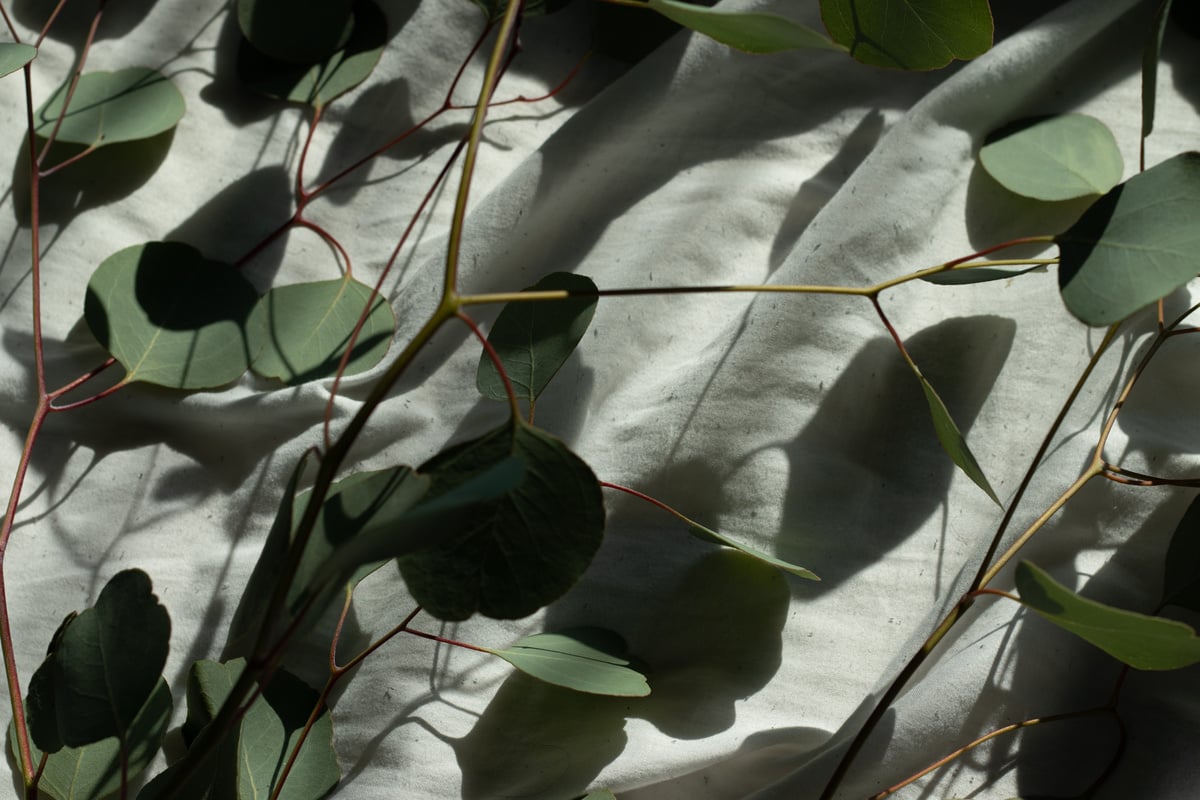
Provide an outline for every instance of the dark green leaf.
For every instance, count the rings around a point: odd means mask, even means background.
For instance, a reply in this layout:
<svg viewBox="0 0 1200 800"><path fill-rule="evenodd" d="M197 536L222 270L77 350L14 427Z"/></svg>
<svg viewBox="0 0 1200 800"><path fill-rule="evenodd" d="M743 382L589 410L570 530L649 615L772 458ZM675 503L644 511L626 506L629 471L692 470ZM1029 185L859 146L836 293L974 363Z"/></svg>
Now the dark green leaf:
<svg viewBox="0 0 1200 800"><path fill-rule="evenodd" d="M1121 180L1124 163L1114 135L1104 123L1090 116L1079 114L1065 114L1040 120L987 144L980 150L979 159L985 170L1003 186L1016 194L1045 201L1059 201L1104 194Z"/></svg>
<svg viewBox="0 0 1200 800"><path fill-rule="evenodd" d="M327 281L283 286L269 290L258 302L246 323L253 370L262 376L278 378L290 386L334 375L362 312L370 304L370 312L358 338L345 372L349 375L371 368L383 358L389 346L395 326L395 319L391 307L368 286L347 277Z"/></svg>
<svg viewBox="0 0 1200 800"><path fill-rule="evenodd" d="M927 276L922 279L928 282L940 285L959 285L979 283L1002 280L1013 278L1033 272L1046 272L1046 266L1038 265L1024 269L1007 269L982 267L967 269L949 270Z"/></svg>
<svg viewBox="0 0 1200 800"><path fill-rule="evenodd" d="M855 59L866 64L912 70L938 69L954 59L972 59L987 51L992 44L993 24L987 0L842 0L820 0L822 18L833 40L847 48Z"/></svg>
<svg viewBox="0 0 1200 800"><path fill-rule="evenodd" d="M253 46L267 56L284 61L303 64L313 64L324 59L346 43L354 30L355 22L352 12L352 0L237 0L237 20L242 33Z"/></svg>
<svg viewBox="0 0 1200 800"><path fill-rule="evenodd" d="M1200 496L1190 504L1174 532L1166 556L1163 596L1163 603L1200 611Z"/></svg>
<svg viewBox="0 0 1200 800"><path fill-rule="evenodd" d="M527 0L525 7L522 12L524 16L532 16L555 13L568 5L572 0ZM507 0L472 0L481 9L490 22L498 21L503 15L508 4Z"/></svg>
<svg viewBox="0 0 1200 800"><path fill-rule="evenodd" d="M272 98L309 105L320 108L352 89L368 77L377 64L386 44L387 20L376 4L367 0L357 0L354 5L354 31L344 45L317 64L298 64L273 58L262 53L246 42L238 50L237 71L240 80L250 88Z"/></svg>
<svg viewBox="0 0 1200 800"><path fill-rule="evenodd" d="M78 615L76 612L69 612L52 635L45 659L30 679L26 705L26 716L27 728L32 740L41 751L54 753L63 747L58 727L54 680L55 669L54 658L66 630Z"/></svg>
<svg viewBox="0 0 1200 800"><path fill-rule="evenodd" d="M821 580L818 576L810 570L800 567L739 543L719 533L688 519L689 532L700 540L728 547L767 564L802 578L813 580Z"/></svg>
<svg viewBox="0 0 1200 800"><path fill-rule="evenodd" d="M630 666L631 662L626 656L626 644L620 636L609 630L598 628L578 628L555 633L543 633L527 637L504 649L487 651L507 661L519 670L542 681L585 693L614 696L639 697L648 695L651 691L644 676Z"/></svg>
<svg viewBox="0 0 1200 800"><path fill-rule="evenodd" d="M515 419L479 438L447 449L419 469L433 480L429 500L447 494L514 455L525 464L520 483L498 500L483 506L471 521L446 530L447 542L400 558L400 569L415 599L434 616L450 620L464 619L476 612L499 618L519 618L530 614L562 595L583 574L601 542L604 525L604 506L598 481L589 468L560 441Z"/></svg>
<svg viewBox="0 0 1200 800"><path fill-rule="evenodd" d="M1080 597L1058 583L1045 572L1029 562L1021 562L1017 567L1015 579L1021 602L1054 624L1078 636L1132 667L1147 670L1165 670L1181 668L1200 662L1200 640L1189 626L1174 621L1114 608Z"/></svg>
<svg viewBox="0 0 1200 800"><path fill-rule="evenodd" d="M1200 218L1200 153L1190 152L1177 155L1120 184L1090 207L1070 229L1056 237L1061 255L1059 282L1063 299L1069 311L1086 324L1097 326L1109 325L1125 318L1187 283L1200 272L1200 227L1194 223Z"/></svg>
<svg viewBox="0 0 1200 800"><path fill-rule="evenodd" d="M57 136L58 141L95 146L150 138L173 128L183 116L185 109L184 99L172 82L153 69L136 67L112 72L97 72L84 74L79 81ZM70 81L60 87L35 115L35 131L38 136L48 137L60 116Z"/></svg>
<svg viewBox="0 0 1200 800"><path fill-rule="evenodd" d="M120 742L115 736L78 748L63 748L49 755L39 785L39 796L56 800L99 800L113 795L119 791L121 783ZM169 686L161 678L133 721L127 734L128 749L127 776L132 781L145 771L159 750L171 719L173 704ZM40 760L42 752L34 746L32 755L35 763ZM10 747L13 742L10 727Z"/></svg>
<svg viewBox="0 0 1200 800"><path fill-rule="evenodd" d="M729 46L748 53L765 54L797 49L822 49L843 50L847 49L832 41L823 34L804 25L774 14L738 12L695 5L674 0L648 0L648 7L679 24Z"/></svg>
<svg viewBox="0 0 1200 800"><path fill-rule="evenodd" d="M617 800L614 794L608 789L599 789L594 791L593 791L582 797L578 800Z"/></svg>
<svg viewBox="0 0 1200 800"><path fill-rule="evenodd" d="M1002 505L998 498L942 400L927 379L914 367L915 372L920 382L928 404L937 437L944 450L958 467L998 505Z"/></svg>
<svg viewBox="0 0 1200 800"><path fill-rule="evenodd" d="M597 301L596 297L580 296L557 301L518 302L508 304L499 315L487 339L497 352L518 397L529 402L535 401L577 346L592 319ZM577 292L596 292L596 285L585 276L559 272L548 275L526 291L567 290ZM486 350L481 356L477 370L477 387L485 397L504 401L507 397L503 382Z"/></svg>
<svg viewBox="0 0 1200 800"><path fill-rule="evenodd" d="M153 242L127 248L102 261L88 284L84 310L85 319L95 338L126 368L128 382L140 381L180 389L214 388L232 382L245 371L249 358L244 332L246 320L258 299L253 286L233 267L206 259L188 244Z"/></svg>
<svg viewBox="0 0 1200 800"><path fill-rule="evenodd" d="M37 56L38 51L36 47L26 44L6 42L0 44L0 77L7 75L23 67Z"/></svg>
<svg viewBox="0 0 1200 800"><path fill-rule="evenodd" d="M1161 0L1153 19L1149 36L1143 53L1142 74L1142 122L1141 135L1144 139L1152 132L1156 108L1157 76L1161 48L1166 26L1173 0Z"/></svg>
<svg viewBox="0 0 1200 800"><path fill-rule="evenodd" d="M71 747L82 746L126 731L156 686L166 661L170 632L169 616L152 592L150 578L141 570L127 570L114 575L101 592L94 607L79 614L65 629L54 657L55 704L61 741Z"/></svg>

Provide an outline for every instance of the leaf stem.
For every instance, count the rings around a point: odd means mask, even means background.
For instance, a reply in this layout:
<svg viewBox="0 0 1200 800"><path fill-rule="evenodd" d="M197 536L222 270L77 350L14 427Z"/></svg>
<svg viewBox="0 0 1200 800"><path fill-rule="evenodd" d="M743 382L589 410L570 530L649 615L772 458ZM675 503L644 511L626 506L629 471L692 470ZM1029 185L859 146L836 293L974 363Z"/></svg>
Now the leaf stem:
<svg viewBox="0 0 1200 800"><path fill-rule="evenodd" d="M101 18L106 4L106 0L98 0L97 8L81 51L78 64L74 71L60 111L52 129L35 161L35 168L40 170L42 164L57 136L68 111L90 51ZM62 6L61 2L51 18L51 22ZM31 123L30 130L31 141L34 136L34 129ZM32 122L32 101L30 100L30 117ZM51 23L47 22L46 31Z"/></svg>
<svg viewBox="0 0 1200 800"><path fill-rule="evenodd" d="M520 409L514 388L499 355L475 322L461 308L455 315L464 322L482 345L486 353L496 369L503 383L513 419L517 421L521 416Z"/></svg>

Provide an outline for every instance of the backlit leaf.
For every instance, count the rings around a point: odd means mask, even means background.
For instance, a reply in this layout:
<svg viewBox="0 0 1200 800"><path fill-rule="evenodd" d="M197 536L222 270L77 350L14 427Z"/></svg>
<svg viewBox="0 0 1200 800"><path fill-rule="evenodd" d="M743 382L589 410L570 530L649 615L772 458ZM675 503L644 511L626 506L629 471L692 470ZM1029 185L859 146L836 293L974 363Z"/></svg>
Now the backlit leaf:
<svg viewBox="0 0 1200 800"><path fill-rule="evenodd" d="M631 662L625 655L627 646L621 637L609 630L597 628L578 628L555 633L543 633L527 637L504 649L487 651L507 661L519 670L540 680L581 692L602 695L636 697L648 695L651 691L644 676L630 666Z"/></svg>
<svg viewBox="0 0 1200 800"><path fill-rule="evenodd" d="M186 111L183 96L171 81L155 70L142 67L133 67L112 72L96 72L84 74L80 79L57 135L59 141L85 145L101 145L149 138L174 128ZM57 123L70 83L61 85L35 115L35 131L38 136L48 137Z"/></svg>
<svg viewBox="0 0 1200 800"><path fill-rule="evenodd" d="M1080 114L1066 114L1043 119L987 144L980 150L979 159L985 170L1003 186L1016 194L1045 201L1059 201L1104 194L1121 180L1124 164L1115 137L1106 125L1093 117Z"/></svg>
<svg viewBox="0 0 1200 800"><path fill-rule="evenodd" d="M34 59L38 52L37 48L31 45L21 43L3 42L0 46L0 78L21 68Z"/></svg>
<svg viewBox="0 0 1200 800"><path fill-rule="evenodd" d="M487 339L499 356L518 398L533 403L574 350L583 336L594 314L597 298L582 296L550 301L508 303L497 318ZM548 275L526 291L565 290L583 292L596 292L596 285L585 276L559 272ZM505 400L507 396L503 382L486 350L481 356L477 370L477 387L484 396L496 400Z"/></svg>
<svg viewBox="0 0 1200 800"><path fill-rule="evenodd" d="M938 69L957 59L972 59L987 51L992 45L993 23L987 0L820 0L822 18L833 40L847 48L854 59L867 64L913 70Z"/></svg>
<svg viewBox="0 0 1200 800"><path fill-rule="evenodd" d="M94 337L126 368L126 382L140 381L180 389L214 388L232 382L244 372L250 359L244 332L245 322L258 298L253 286L232 266L205 259L197 250L183 243L152 242L127 248L105 259L95 271L88 285L83 314Z"/></svg>
<svg viewBox="0 0 1200 800"><path fill-rule="evenodd" d="M371 310L354 346L345 374L350 375L371 368L383 358L390 344L396 321L390 305L365 284L347 277L325 281L282 286L270 290L258 301L247 323L248 347L254 355L251 366L256 373L294 385L335 375L359 316L370 302Z"/></svg>
<svg viewBox="0 0 1200 800"><path fill-rule="evenodd" d="M695 537L701 540L731 548L750 557L799 577L811 580L821 580L816 574L809 570L792 564L755 549L739 543L717 532L691 520L687 520L689 532Z"/></svg>
<svg viewBox="0 0 1200 800"><path fill-rule="evenodd" d="M239 49L236 68L240 80L250 88L269 97L321 108L364 81L375 68L386 44L387 20L376 4L367 0L357 0L354 5L354 29L349 39L334 52L317 63L297 63L276 59L264 54L245 41Z"/></svg>
<svg viewBox="0 0 1200 800"><path fill-rule="evenodd" d="M1071 313L1088 325L1105 326L1123 319L1181 287L1200 272L1200 227L1194 223L1200 216L1200 153L1186 152L1164 161L1120 184L1092 205L1070 229L1055 238L1060 250L1059 285L1064 302Z"/></svg>
<svg viewBox="0 0 1200 800"><path fill-rule="evenodd" d="M1156 108L1157 82L1158 67L1162 43L1173 0L1161 0L1152 22L1150 33L1143 52L1142 75L1142 120L1141 137L1146 137L1152 132Z"/></svg>
<svg viewBox="0 0 1200 800"><path fill-rule="evenodd" d="M1175 530L1166 554L1163 593L1163 603L1200 611L1200 498L1196 498L1190 505Z"/></svg>
<svg viewBox="0 0 1200 800"><path fill-rule="evenodd" d="M926 398L937 438L944 450L958 467L998 505L1002 505L999 500L941 398L926 378L913 366L914 371L920 382Z"/></svg>
<svg viewBox="0 0 1200 800"><path fill-rule="evenodd" d="M774 14L730 11L718 8L710 8L672 0L648 0L648 6L674 22L729 46L749 53L764 54L796 49L821 49L846 50L821 33L789 19Z"/></svg>
<svg viewBox="0 0 1200 800"><path fill-rule="evenodd" d="M81 612L64 630L54 658L54 679L55 704L61 741L67 746L78 747L126 732L158 683L167 658L170 630L169 616L152 592L150 578L141 570L126 570L113 576L101 592L94 607Z"/></svg>
<svg viewBox="0 0 1200 800"><path fill-rule="evenodd" d="M1064 587L1039 568L1028 562L1021 562L1017 568L1015 578L1021 602L1052 623L1080 637L1128 665L1143 670L1164 670L1181 668L1200 662L1200 640L1190 626L1174 621L1114 608L1079 596Z"/></svg>
<svg viewBox="0 0 1200 800"><path fill-rule="evenodd" d="M444 531L448 542L399 558L400 569L414 598L429 612L440 619L459 620L478 612L495 618L519 618L530 614L562 595L585 571L600 544L604 527L604 509L599 483L591 470L558 439L511 418L501 428L442 452L418 469L433 480L429 501L450 492L513 456L525 465L519 484L498 500L483 505L471 520Z"/></svg>
<svg viewBox="0 0 1200 800"><path fill-rule="evenodd" d="M254 47L271 58L302 64L312 64L324 59L346 43L354 30L355 22L352 12L352 0L237 0L237 20L241 32Z"/></svg>

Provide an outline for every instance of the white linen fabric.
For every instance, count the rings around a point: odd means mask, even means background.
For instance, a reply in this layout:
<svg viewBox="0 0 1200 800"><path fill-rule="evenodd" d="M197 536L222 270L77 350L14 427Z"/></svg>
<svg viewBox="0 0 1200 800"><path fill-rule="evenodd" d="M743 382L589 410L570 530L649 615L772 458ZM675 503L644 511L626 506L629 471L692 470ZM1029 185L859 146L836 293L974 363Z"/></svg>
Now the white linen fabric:
<svg viewBox="0 0 1200 800"><path fill-rule="evenodd" d="M585 341L538 403L537 423L565 440L602 479L649 492L706 525L818 572L821 583L800 581L690 538L673 519L626 496L609 493L606 542L581 583L533 619L417 625L440 635L497 648L533 632L593 624L616 629L648 668L654 694L640 701L579 695L539 684L484 654L402 636L371 656L335 698L335 735L344 775L335 795L350 798L565 798L606 786L623 799L814 798L870 705L968 583L1002 513L939 450L920 389L864 298L726 293L603 299ZM763 283L869 285L1019 236L1060 231L1082 207L1017 201L984 175L974 159L986 134L1017 117L1072 111L1094 114L1114 130L1131 176L1138 166L1141 50L1155 2L1075 0L1058 4L997 2L998 44L974 62L919 75L865 67L831 51L754 57L681 33L631 67L596 55L555 99L496 108L486 127L463 246L462 291L517 290L558 269L587 274L602 288ZM215 658L294 463L317 442L331 380L289 388L248 375L224 391L184 394L133 386L80 411L53 416L36 444L5 571L18 665L26 683L63 615L91 604L109 576L133 565L147 571L173 622L168 678L181 722L187 669L196 658ZM225 4L166 0L108 5L88 69L157 66L185 93L188 115L153 151L154 169L97 156L44 182L44 332L53 386L98 363L99 351L80 321L87 277L105 255L146 240L186 240L213 258L236 260L287 216L306 113L244 94L232 73L236 27ZM880 302L959 424L1001 498L1008 500L1099 337L1066 314L1053 271L968 288L907 283ZM1010 722L1103 704L1119 670L1112 660L995 597L981 600L901 698L852 768L838 797L868 797L982 734ZM434 110L483 24L471 2L385 2L391 43L373 77L328 109L315 134L305 179L320 181ZM1127 608L1155 606L1167 541L1191 494L1187 490L1091 484L1035 539L1028 556L1069 585ZM415 463L500 423L506 410L474 391L478 346L461 326L449 325L422 354L353 451L356 469ZM449 112L315 203L307 214L346 243L357 276L372 281L465 128L466 110ZM1090 717L995 740L899 794L903 797L1073 795L1099 775L1117 743L1114 725ZM1199 781L1191 746L1200 723L1195 670L1129 676L1120 703L1128 734L1125 755L1096 797L1194 798ZM1188 336L1168 346L1122 416L1107 456L1161 474L1194 475L1200 434L1188 411L1197 386ZM4 200L0 297L4 486L15 471L34 401L28 230L18 177ZM1015 517L1010 539L1072 483L1095 444L1100 420L1153 321L1126 332L1085 389ZM592 5L582 2L523 26L523 47L497 97L539 96L558 83L588 48ZM385 286L404 344L424 321L439 289L457 169ZM1168 30L1148 164L1195 146L1199 129L1195 39ZM312 232L296 229L247 267L258 287L337 275L336 259ZM396 571L386 568L363 583L342 644L343 657L390 628L413 606ZM39 104L70 71L84 30L69 18L46 42L31 72ZM0 80L4 144L20 173L25 101L20 74ZM345 380L336 404L335 431L354 413L380 369ZM721 7L774 11L820 26L816 3L746 0ZM319 686L331 620L293 664ZM41 24L33 2L12 8L23 36ZM472 104L483 67L474 61L455 97Z"/></svg>

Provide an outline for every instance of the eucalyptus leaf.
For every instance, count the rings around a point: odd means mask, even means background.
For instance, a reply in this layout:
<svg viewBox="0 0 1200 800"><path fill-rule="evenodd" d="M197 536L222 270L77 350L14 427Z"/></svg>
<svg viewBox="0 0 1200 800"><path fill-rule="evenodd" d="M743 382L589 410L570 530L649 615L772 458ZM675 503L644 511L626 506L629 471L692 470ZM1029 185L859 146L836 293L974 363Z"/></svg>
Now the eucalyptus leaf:
<svg viewBox="0 0 1200 800"><path fill-rule="evenodd" d="M274 59L302 64L312 64L322 60L347 43L355 28L355 20L352 11L352 0L237 0L237 21L242 34L257 50Z"/></svg>
<svg viewBox="0 0 1200 800"><path fill-rule="evenodd" d="M523 16L534 16L555 13L570 4L571 0L527 0L522 11ZM508 4L507 0L472 0L483 12L489 21L494 22L502 18Z"/></svg>
<svg viewBox="0 0 1200 800"><path fill-rule="evenodd" d="M64 745L78 747L126 732L158 683L167 658L170 630L169 616L152 591L150 579L143 571L132 569L115 574L101 592L94 607L81 612L65 629L53 658L54 668L53 682L59 734Z"/></svg>
<svg viewBox="0 0 1200 800"><path fill-rule="evenodd" d="M115 736L78 748L63 748L49 755L38 785L38 796L59 800L97 800L114 796L121 787L121 743ZM169 685L160 677L156 686L134 719L126 735L128 751L126 763L127 777L131 782L146 770L160 749L171 720L173 703ZM42 752L34 745L31 753L35 763L41 760ZM10 727L10 748L16 744Z"/></svg>
<svg viewBox="0 0 1200 800"><path fill-rule="evenodd" d="M1124 163L1114 135L1100 120L1081 114L1065 114L1042 119L987 144L980 150L979 159L984 169L1004 187L1019 195L1045 201L1059 201L1105 194L1122 179Z"/></svg>
<svg viewBox="0 0 1200 800"><path fill-rule="evenodd" d="M1163 593L1163 603L1200 612L1200 497L1196 497L1190 505L1175 529L1166 554Z"/></svg>
<svg viewBox="0 0 1200 800"><path fill-rule="evenodd" d="M1041 264L1023 269L1009 269L982 267L966 269L947 270L926 276L921 280L938 285L962 285L989 282L1009 279L1035 272L1045 273L1047 269Z"/></svg>
<svg viewBox="0 0 1200 800"><path fill-rule="evenodd" d="M28 732L33 743L43 752L54 753L61 749L63 745L58 729L54 679L55 671L55 657L65 631L78 615L77 612L69 612L52 635L46 657L30 679L26 703L26 723Z"/></svg>
<svg viewBox="0 0 1200 800"><path fill-rule="evenodd" d="M774 14L731 11L719 8L710 8L673 0L647 0L648 7L676 23L736 49L755 54L765 54L797 49L820 49L843 50L847 48L832 41L825 35L802 24Z"/></svg>
<svg viewBox="0 0 1200 800"><path fill-rule="evenodd" d="M185 113L185 103L182 95L171 81L155 70L142 67L134 67L111 72L94 72L81 75L57 135L57 141L93 146L150 138L174 128ZM35 133L41 137L48 137L58 122L70 85L70 80L58 88L50 98L35 114Z"/></svg>
<svg viewBox="0 0 1200 800"><path fill-rule="evenodd" d="M731 548L748 556L789 573L808 580L821 580L816 574L807 569L769 555L763 552L739 543L717 532L691 520L687 520L689 532L696 538L708 542Z"/></svg>
<svg viewBox="0 0 1200 800"><path fill-rule="evenodd" d="M256 373L294 385L335 375L352 333L364 309L370 306L370 311L358 337L345 371L346 376L374 367L387 352L395 327L395 318L390 306L368 286L348 277L326 281L288 285L271 289L259 300L250 315L246 326L249 351L254 354L251 365Z"/></svg>
<svg viewBox="0 0 1200 800"><path fill-rule="evenodd" d="M914 371L923 389L930 412L936 435L942 447L956 465L998 505L1002 505L998 497L990 485L981 467L971 451L941 398L926 378L913 366Z"/></svg>
<svg viewBox="0 0 1200 800"><path fill-rule="evenodd" d="M1072 227L1055 238L1061 253L1059 282L1062 298L1070 312L1088 325L1105 326L1123 319L1183 286L1200 272L1200 227L1194 223L1200 216L1200 153L1186 152L1166 160L1120 184L1091 206Z"/></svg>
<svg viewBox="0 0 1200 800"><path fill-rule="evenodd" d="M833 40L848 49L852 57L865 64L911 70L940 69L955 59L967 60L979 56L992 46L993 23L988 0L820 0L823 21Z"/></svg>
<svg viewBox="0 0 1200 800"><path fill-rule="evenodd" d="M34 59L38 53L38 49L31 45L21 43L3 42L0 46L0 77L5 76L23 67Z"/></svg>
<svg viewBox="0 0 1200 800"><path fill-rule="evenodd" d="M1200 662L1200 640L1190 626L1174 621L1114 608L1076 595L1030 562L1022 561L1016 569L1015 580L1022 603L1049 621L1089 642L1125 664L1142 670L1165 670L1176 669Z"/></svg>
<svg viewBox="0 0 1200 800"><path fill-rule="evenodd" d="M89 282L84 307L85 320L94 336L126 370L125 382L139 381L179 389L214 388L232 382L244 372L250 359L244 331L246 320L258 299L253 286L232 266L205 259L197 250L183 243L153 242L126 248L102 261Z"/></svg>
<svg viewBox="0 0 1200 800"><path fill-rule="evenodd" d="M477 612L495 618L517 618L529 615L559 597L577 581L591 561L602 540L605 514L599 483L590 469L559 440L518 420L511 420L486 435L443 451L418 469L433 480L428 501L450 493L510 458L516 457L525 465L519 484L498 499L483 505L472 518L446 531L447 542L399 558L401 572L417 602L437 618L460 621Z"/></svg>
<svg viewBox="0 0 1200 800"><path fill-rule="evenodd" d="M516 302L507 304L497 318L487 339L496 351L519 399L533 403L575 349L591 322L597 302L597 297L579 296L556 301ZM496 400L507 400L504 383L488 353L483 351L477 369L477 387L483 396ZM564 290L584 293L597 291L595 284L585 276L559 272L546 276L526 291Z"/></svg>
<svg viewBox="0 0 1200 800"><path fill-rule="evenodd" d="M238 77L248 87L269 97L319 108L352 89L368 77L377 65L387 42L387 19L377 5L369 0L357 0L353 7L354 22L352 35L342 46L318 63L296 63L269 57L245 41L239 49L236 66Z"/></svg>
<svg viewBox="0 0 1200 800"><path fill-rule="evenodd" d="M1156 108L1158 66L1163 39L1173 0L1161 0L1152 21L1150 33L1143 52L1142 73L1142 122L1141 135L1144 139L1152 132Z"/></svg>
<svg viewBox="0 0 1200 800"><path fill-rule="evenodd" d="M620 636L604 628L577 628L554 633L545 633L529 636L502 650L484 649L508 662L521 671L544 682L585 693L613 696L642 697L651 693L645 676L631 667L631 662L626 656L626 644Z"/></svg>

